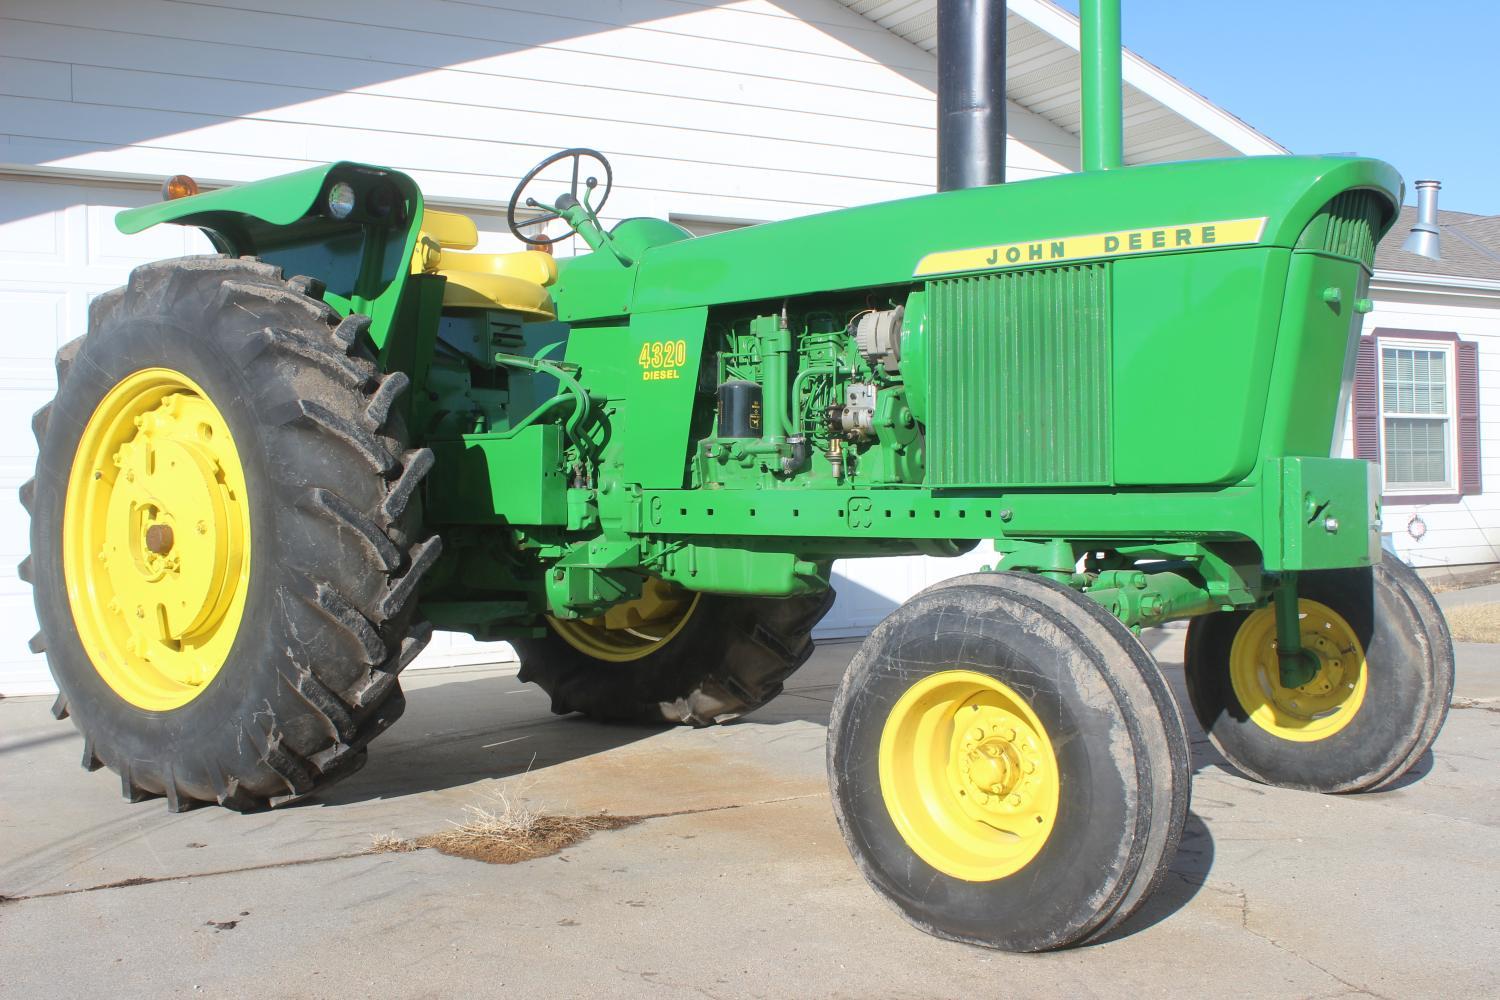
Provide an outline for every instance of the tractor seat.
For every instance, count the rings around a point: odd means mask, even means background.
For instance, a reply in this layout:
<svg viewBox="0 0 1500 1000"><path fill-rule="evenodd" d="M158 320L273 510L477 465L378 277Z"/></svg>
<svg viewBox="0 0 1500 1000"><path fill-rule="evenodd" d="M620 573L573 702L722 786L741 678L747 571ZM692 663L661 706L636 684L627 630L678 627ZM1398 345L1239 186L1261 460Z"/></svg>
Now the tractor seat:
<svg viewBox="0 0 1500 1000"><path fill-rule="evenodd" d="M550 254L530 250L498 254L469 252L478 244L478 230L473 220L463 215L429 210L424 213L418 244L412 260L412 274L436 274L447 279L443 299L444 308L496 309L519 313L528 319L555 320L556 311L547 288L557 280L557 264Z"/></svg>

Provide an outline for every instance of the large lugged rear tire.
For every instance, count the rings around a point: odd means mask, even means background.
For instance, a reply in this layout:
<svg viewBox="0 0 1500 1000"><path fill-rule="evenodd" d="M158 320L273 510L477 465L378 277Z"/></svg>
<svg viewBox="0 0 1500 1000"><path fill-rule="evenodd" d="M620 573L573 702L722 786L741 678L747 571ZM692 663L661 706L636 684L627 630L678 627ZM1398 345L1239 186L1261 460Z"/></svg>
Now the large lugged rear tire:
<svg viewBox="0 0 1500 1000"><path fill-rule="evenodd" d="M784 599L695 594L684 615L651 649L608 657L608 646L593 656L563 638L555 622L543 638L512 641L521 661L520 679L537 684L550 694L554 714L580 713L602 721L707 725L745 714L765 704L782 691L783 683L813 652L812 630L831 606L835 593L830 589L816 594Z"/></svg>
<svg viewBox="0 0 1500 1000"><path fill-rule="evenodd" d="M416 487L433 461L428 450L405 450L406 430L392 405L409 383L404 373L381 374L362 340L367 317L340 318L322 301L320 284L254 260L199 256L136 268L126 286L94 301L87 335L58 352L58 395L32 421L39 445L37 475L21 492L32 517L32 554L23 564L42 628L32 647L45 652L60 692L54 714L71 717L85 738L83 765L119 772L127 799L163 796L174 812L205 802L245 811L301 797L359 768L370 740L397 719L405 705L396 676L426 641L430 627L413 621L418 584L440 550L437 537L417 541Z"/></svg>
<svg viewBox="0 0 1500 1000"><path fill-rule="evenodd" d="M1320 659L1320 672L1307 684L1291 690L1280 686L1274 646L1273 610L1211 614L1191 621L1186 641L1185 678L1196 716L1217 749L1242 773L1265 784L1329 793L1375 790L1399 780L1430 749L1446 717L1453 690L1455 661L1450 632L1437 604L1416 573L1388 552L1376 568L1305 572L1298 579L1304 646Z"/></svg>
<svg viewBox="0 0 1500 1000"><path fill-rule="evenodd" d="M923 592L888 617L865 642L843 678L830 721L828 773L838 822L852 855L869 883L914 925L938 937L1012 951L1037 951L1065 947L1107 934L1129 916L1159 883L1176 850L1187 815L1190 787L1187 740L1173 700L1155 664L1120 622L1071 589L1041 578L1004 573L962 577Z"/></svg>

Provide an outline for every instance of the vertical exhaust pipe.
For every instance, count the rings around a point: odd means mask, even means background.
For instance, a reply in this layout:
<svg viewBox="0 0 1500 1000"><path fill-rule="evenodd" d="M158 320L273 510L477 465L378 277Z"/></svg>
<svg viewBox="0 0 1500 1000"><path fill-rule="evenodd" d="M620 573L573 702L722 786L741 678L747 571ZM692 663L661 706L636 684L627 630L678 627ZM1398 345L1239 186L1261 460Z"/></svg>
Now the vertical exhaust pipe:
<svg viewBox="0 0 1500 1000"><path fill-rule="evenodd" d="M1081 33L1080 38L1082 123L1082 169L1086 171L1109 170L1124 165L1123 135L1122 69L1120 19L1120 0L1080 0Z"/></svg>
<svg viewBox="0 0 1500 1000"><path fill-rule="evenodd" d="M938 190L945 191L1004 183L1005 176L1006 112L1005 84L1006 6L1004 0L938 0Z"/></svg>
<svg viewBox="0 0 1500 1000"><path fill-rule="evenodd" d="M1417 192L1417 219L1402 246L1402 250L1434 260L1441 260L1440 247L1440 234L1437 215L1437 205L1440 182L1433 180L1417 180L1414 185Z"/></svg>

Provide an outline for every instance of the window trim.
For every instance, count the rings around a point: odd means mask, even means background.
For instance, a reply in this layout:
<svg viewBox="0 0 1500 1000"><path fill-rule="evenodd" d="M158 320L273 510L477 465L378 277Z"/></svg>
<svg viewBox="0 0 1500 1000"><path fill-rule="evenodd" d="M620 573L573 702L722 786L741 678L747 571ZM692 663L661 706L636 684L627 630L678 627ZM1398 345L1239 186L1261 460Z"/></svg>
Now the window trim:
<svg viewBox="0 0 1500 1000"><path fill-rule="evenodd" d="M1381 335L1376 345L1376 386L1379 421L1378 451L1383 495L1398 502L1408 497L1457 496L1461 476L1458 434L1458 402L1457 337L1411 337L1403 335ZM1431 483L1408 486L1392 486L1385 461L1387 421L1393 417L1397 419L1407 418L1441 420L1447 425L1446 442L1448 479L1442 483ZM1385 351L1391 348L1440 352L1445 356L1446 408L1442 415L1388 413L1384 391Z"/></svg>

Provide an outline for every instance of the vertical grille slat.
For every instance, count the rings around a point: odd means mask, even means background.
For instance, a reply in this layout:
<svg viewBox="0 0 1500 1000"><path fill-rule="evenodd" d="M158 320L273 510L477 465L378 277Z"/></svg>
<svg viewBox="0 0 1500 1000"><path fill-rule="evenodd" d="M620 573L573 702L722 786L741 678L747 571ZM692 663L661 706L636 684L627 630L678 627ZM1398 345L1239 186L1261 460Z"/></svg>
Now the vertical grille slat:
<svg viewBox="0 0 1500 1000"><path fill-rule="evenodd" d="M932 410L928 431L928 482L934 485L1003 486L1105 485L1109 482L1110 362L1108 264L1094 264L988 274L935 281L928 286L933 331L928 360Z"/></svg>
<svg viewBox="0 0 1500 1000"><path fill-rule="evenodd" d="M1343 192L1328 203L1306 228L1298 242L1298 249L1317 250L1361 261L1368 267L1373 266L1376 241L1375 234L1379 226L1382 212L1380 200L1374 192L1357 190Z"/></svg>

